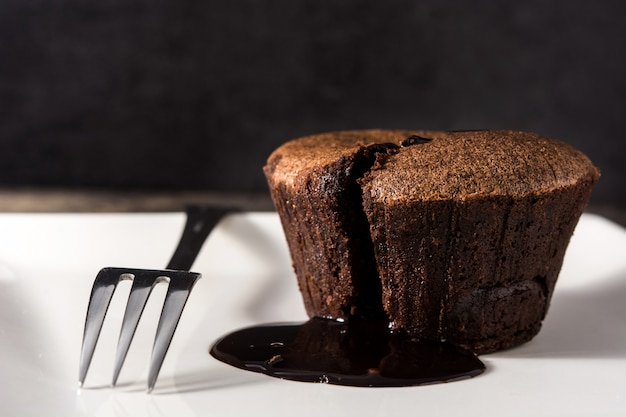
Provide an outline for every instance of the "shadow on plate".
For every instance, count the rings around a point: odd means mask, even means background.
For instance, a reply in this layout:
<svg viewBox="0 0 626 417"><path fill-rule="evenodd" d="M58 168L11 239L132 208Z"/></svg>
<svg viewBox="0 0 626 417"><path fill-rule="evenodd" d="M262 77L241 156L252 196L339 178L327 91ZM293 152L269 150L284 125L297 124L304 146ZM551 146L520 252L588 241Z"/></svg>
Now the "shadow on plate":
<svg viewBox="0 0 626 417"><path fill-rule="evenodd" d="M165 380L162 385L156 387L152 394L161 395L167 395L188 393L213 390L227 389L231 387L254 384L266 381L265 377L249 372L233 372L229 369L213 369L200 372L193 372L177 375L172 384Z"/></svg>
<svg viewBox="0 0 626 417"><path fill-rule="evenodd" d="M599 280L597 287L593 283L579 288L559 290L558 283L547 317L539 334L530 342L517 348L489 355L490 357L535 358L546 358L550 359L561 358L626 358L626 268L608 279Z"/></svg>

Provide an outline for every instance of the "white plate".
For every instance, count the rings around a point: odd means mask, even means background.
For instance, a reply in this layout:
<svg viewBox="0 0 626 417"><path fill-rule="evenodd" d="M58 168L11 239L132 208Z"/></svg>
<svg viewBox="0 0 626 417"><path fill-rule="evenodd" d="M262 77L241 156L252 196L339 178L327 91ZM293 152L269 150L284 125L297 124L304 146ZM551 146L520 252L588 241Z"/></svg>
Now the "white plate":
<svg viewBox="0 0 626 417"><path fill-rule="evenodd" d="M87 300L95 274L103 266L163 268L173 250L184 222L183 214L0 214L0 416L176 416L214 415L329 416L469 415L492 416L614 416L626 414L626 230L600 217L586 214L582 218L571 242L544 329L534 340L522 347L481 357L488 367L487 373L473 379L447 384L402 388L357 388L285 381L233 368L209 357L208 349L217 338L242 326L279 321L306 320L277 215L272 213L249 213L228 216L212 234L193 269L203 274L190 299L152 395L145 394L148 360L165 287L158 286L150 300L116 388L109 388L114 349L129 286L120 287L113 301L85 386L77 390L77 367Z"/></svg>

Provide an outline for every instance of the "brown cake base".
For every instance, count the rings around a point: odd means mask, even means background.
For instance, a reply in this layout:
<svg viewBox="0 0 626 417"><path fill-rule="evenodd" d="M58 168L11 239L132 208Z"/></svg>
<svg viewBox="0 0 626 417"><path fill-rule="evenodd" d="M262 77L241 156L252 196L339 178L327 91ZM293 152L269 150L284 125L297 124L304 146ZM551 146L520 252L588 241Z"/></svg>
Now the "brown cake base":
<svg viewBox="0 0 626 417"><path fill-rule="evenodd" d="M381 207L366 201L365 205L371 224L376 257L382 266L379 270L383 290L382 297L384 308L396 328L407 329L412 333L441 337L458 344L471 347L475 352L483 353L511 347L526 342L538 333L546 313L572 232L582 212L584 203L571 198L572 194L587 193L590 184L582 184L574 190L562 190L541 196L518 200L504 198L476 199L462 203L436 201L406 206Z"/></svg>
<svg viewBox="0 0 626 417"><path fill-rule="evenodd" d="M546 313L569 240L599 174L582 154L559 142L513 132L471 133L367 131L341 133L298 140L274 152L265 169L272 195L285 232L308 315L347 321L353 318L388 319L391 327L417 336L444 339L483 354L525 343L538 333ZM481 150L458 148L467 144L481 146ZM500 136L510 143L498 143ZM420 180L432 183L422 187Z"/></svg>

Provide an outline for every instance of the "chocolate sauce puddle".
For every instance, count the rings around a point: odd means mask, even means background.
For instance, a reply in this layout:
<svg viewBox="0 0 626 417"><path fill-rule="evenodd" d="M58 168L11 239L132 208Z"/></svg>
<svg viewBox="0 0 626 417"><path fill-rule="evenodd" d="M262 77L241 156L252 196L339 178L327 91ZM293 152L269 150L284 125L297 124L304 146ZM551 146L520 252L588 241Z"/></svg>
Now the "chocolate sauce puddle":
<svg viewBox="0 0 626 417"><path fill-rule="evenodd" d="M353 321L346 323L322 319L312 319L302 324L271 324L247 328L231 333L215 343L210 352L213 357L235 367L284 379L308 382L319 382L340 385L367 387L389 387L412 386L454 381L473 377L484 372L485 366L472 352L445 342L413 338L403 333L389 332L386 321Z"/></svg>

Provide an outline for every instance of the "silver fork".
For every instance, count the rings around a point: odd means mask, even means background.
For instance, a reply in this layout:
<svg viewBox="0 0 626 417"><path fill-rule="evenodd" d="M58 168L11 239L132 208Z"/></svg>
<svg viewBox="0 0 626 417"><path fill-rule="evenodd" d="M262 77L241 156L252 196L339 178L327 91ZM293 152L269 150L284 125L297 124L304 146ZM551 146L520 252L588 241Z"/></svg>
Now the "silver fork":
<svg viewBox="0 0 626 417"><path fill-rule="evenodd" d="M115 359L112 386L115 386L139 321L152 289L158 283L165 282L169 283L156 333L149 367L148 384L148 394L153 390L160 370L186 303L192 289L201 275L190 270L206 238L224 215L235 210L223 207L193 206L186 209L187 220L180 241L170 261L165 270L152 270L129 268L114 268L110 267L101 269L95 278L87 311L79 367L79 388L84 383L108 308L118 283L123 280L133 280L121 328Z"/></svg>

